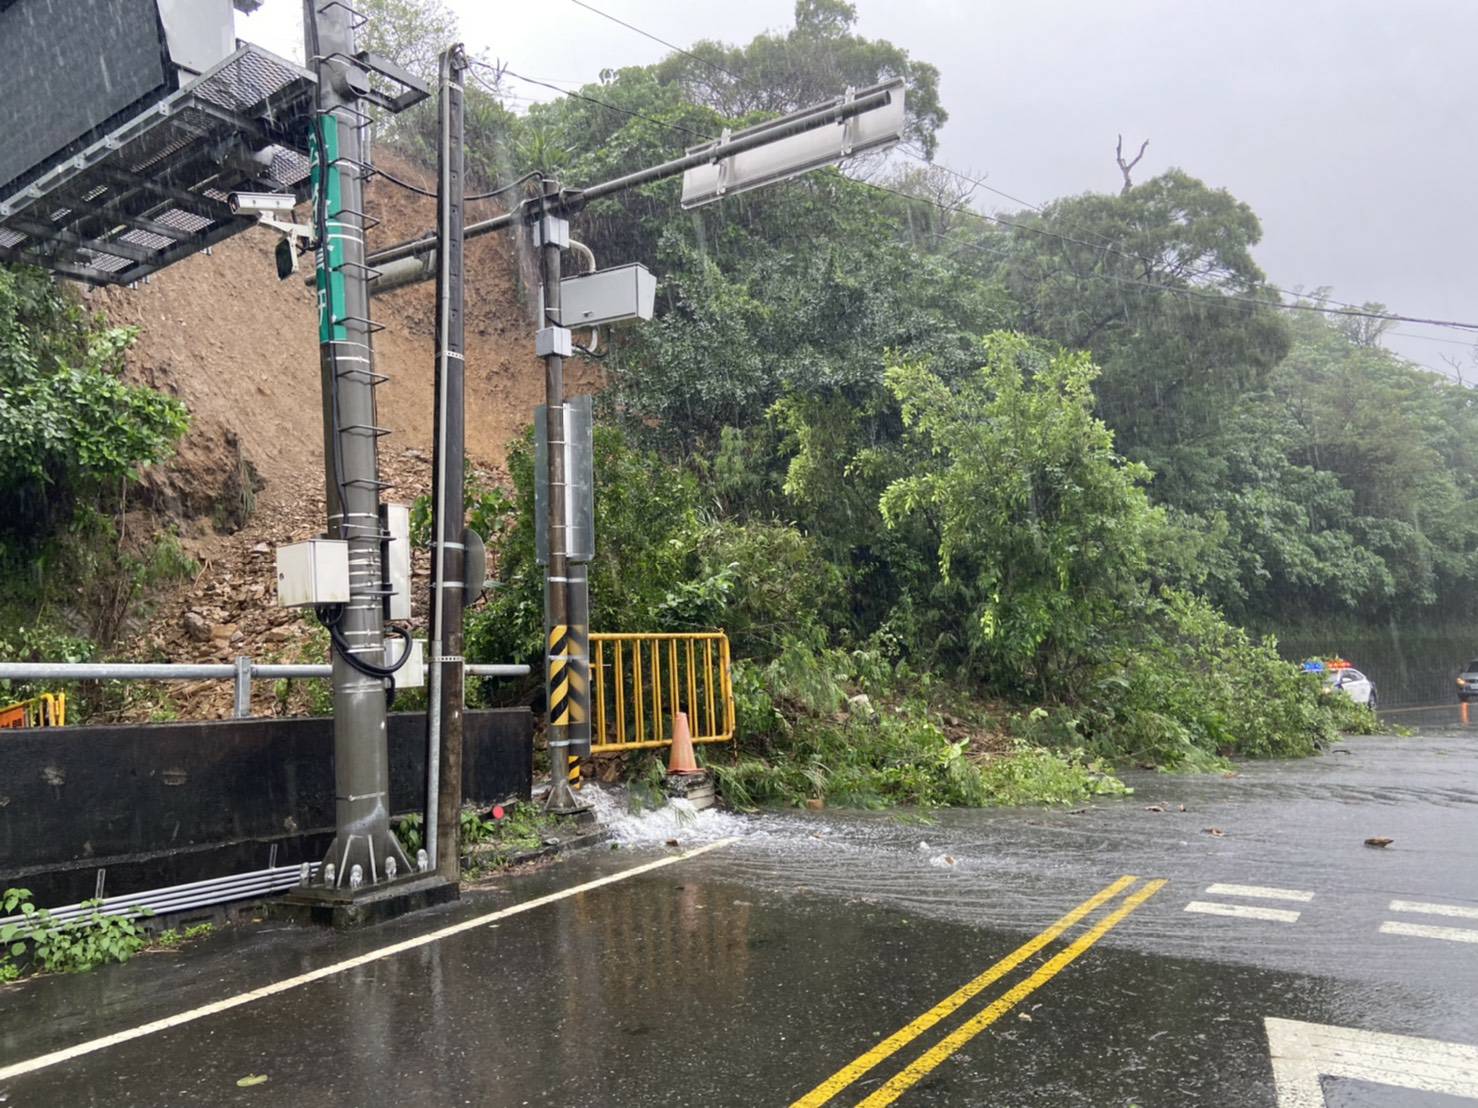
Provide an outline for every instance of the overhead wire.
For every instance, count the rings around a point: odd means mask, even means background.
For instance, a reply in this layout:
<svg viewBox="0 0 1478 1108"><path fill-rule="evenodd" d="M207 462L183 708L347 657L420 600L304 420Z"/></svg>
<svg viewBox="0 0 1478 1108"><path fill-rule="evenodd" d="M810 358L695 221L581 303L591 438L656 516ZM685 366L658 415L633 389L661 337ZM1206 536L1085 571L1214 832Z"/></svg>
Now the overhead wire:
<svg viewBox="0 0 1478 1108"><path fill-rule="evenodd" d="M1291 303L1190 287L1179 286L1103 273L1073 276L1078 279L1097 278L1207 301L1243 303L1274 310L1299 311L1478 332L1478 323L1413 316L1392 312L1378 312L1327 297L1314 298L1331 307L1296 299ZM1107 243L1096 243L1059 232L984 213L969 205L945 205L931 198L908 193L873 181L857 181L861 185L891 194L911 202L928 204L947 214L969 215L1014 230L1055 239L1094 250L1105 250L1141 264L1145 260ZM714 141L714 137L700 134L688 128L623 108L583 93L562 89L546 82L531 81L570 98L589 102L704 141ZM658 37L608 15L579 0L571 0L595 14L604 16L664 45L672 45ZM997 193L1002 192L948 166L940 165L943 170ZM1265 283L1259 286L1282 296L1300 297L1297 293ZM526 81L531 80L505 67L498 71ZM495 69L487 63L474 61L474 65ZM974 244L963 243L967 248L981 249ZM1196 273L1191 275L1210 276L1209 272ZM1021 199L1001 193L1016 202ZM1027 204L1040 212L1041 206Z"/></svg>
<svg viewBox="0 0 1478 1108"><path fill-rule="evenodd" d="M1263 281L1261 287L1294 299L1294 303L1272 303L1244 297L1240 298L1275 308L1321 311L1353 317L1378 319L1458 330L1478 330L1478 324L1406 316L1395 313L1372 312L1362 305L1325 296L1307 296ZM599 9L584 0L570 0L576 5L692 59L706 65L751 88L758 88L740 75L716 62L678 46L664 38ZM987 215L971 207L954 210L981 216L1001 225L1053 237L1091 249L1106 250L1141 264L1145 259L1124 250L1117 244L1107 240L1097 243ZM999 189L973 176L905 147L904 154L928 165L933 165L963 181L1044 214L1047 210L1042 206ZM1189 276L1211 277L1225 274L1224 270L1214 266L1188 271ZM863 181L868 187L881 188L913 200L938 204L928 198L913 196L870 181ZM1325 308L1298 302L1309 298L1323 304L1334 304L1336 308ZM1180 289L1176 286L1160 286L1167 291L1196 293L1194 289ZM1203 292L1199 295L1226 299L1228 294ZM1136 282L1154 287L1155 282ZM1100 238L1095 232L1081 232Z"/></svg>
<svg viewBox="0 0 1478 1108"><path fill-rule="evenodd" d="M511 76L518 80L543 87L573 99L579 100L691 136L700 140L711 141L711 137L703 135L688 128L652 117L636 111L622 107L583 93L561 88L548 82L533 79L519 74L505 67L495 67L485 62L473 60L472 65L478 66ZM479 79L484 88L493 91L487 84Z"/></svg>
<svg viewBox="0 0 1478 1108"><path fill-rule="evenodd" d="M909 148L902 150L906 155L926 164L935 166L957 178L1032 209L1042 214L1048 214L1045 207L1004 192L971 175L940 162L932 161ZM1268 283L1264 281L1261 286L1289 297L1314 300L1346 308L1364 310L1364 305L1323 295L1306 294ZM1101 248L1132 261L1143 262L1143 257L1126 251L1118 244L1105 239ZM1225 270L1215 266L1188 270L1186 275L1210 277L1224 274ZM1082 232L1081 228L1074 228L1081 233L1094 234L1091 232Z"/></svg>
<svg viewBox="0 0 1478 1108"><path fill-rule="evenodd" d="M575 5L626 28L655 42L724 74L739 83L758 91L764 91L740 75L713 60L699 55L617 17L581 0L571 0Z"/></svg>

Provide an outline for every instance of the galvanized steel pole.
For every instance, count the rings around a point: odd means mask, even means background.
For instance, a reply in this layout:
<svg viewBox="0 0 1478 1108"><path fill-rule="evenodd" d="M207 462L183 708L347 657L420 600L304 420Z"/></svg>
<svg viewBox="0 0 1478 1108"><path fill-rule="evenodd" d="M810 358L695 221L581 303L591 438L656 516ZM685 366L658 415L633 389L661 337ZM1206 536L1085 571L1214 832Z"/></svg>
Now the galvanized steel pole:
<svg viewBox="0 0 1478 1108"><path fill-rule="evenodd" d="M318 243L317 266L328 534L348 545L350 598L339 615L332 652L334 713L336 834L324 859L325 885L351 889L356 870L364 887L414 872L390 827L385 683L358 671L344 658L344 649L373 665L384 665L378 462L374 386L380 378L374 370L367 278L363 181L368 169L364 129L370 121L358 92L367 87L367 76L354 64L356 13L345 3L303 0L308 63L317 74L317 110L314 122L314 222Z"/></svg>
<svg viewBox="0 0 1478 1108"><path fill-rule="evenodd" d="M569 785L570 744L568 671L565 667L569 638L567 597L568 555L563 357L570 351L570 333L560 322L562 250L568 245L568 222L557 215L541 214L536 225L541 257L543 319L539 330L537 352L545 359L545 407L548 561L546 581L546 726L551 782L544 806L554 812L573 812L581 809ZM557 183L545 180L541 211L547 211L559 198Z"/></svg>

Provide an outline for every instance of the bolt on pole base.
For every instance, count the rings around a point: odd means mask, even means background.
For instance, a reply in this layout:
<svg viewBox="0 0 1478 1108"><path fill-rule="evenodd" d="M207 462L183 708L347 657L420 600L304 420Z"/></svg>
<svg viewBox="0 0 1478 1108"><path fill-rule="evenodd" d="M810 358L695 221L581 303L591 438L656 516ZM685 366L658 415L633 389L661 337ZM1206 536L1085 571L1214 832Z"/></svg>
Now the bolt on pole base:
<svg viewBox="0 0 1478 1108"><path fill-rule="evenodd" d="M311 887L342 894L364 893L408 877L421 876L430 868L429 863L423 868L419 859L409 859L394 833L388 829L388 825L363 832L339 832L329 846L317 881Z"/></svg>

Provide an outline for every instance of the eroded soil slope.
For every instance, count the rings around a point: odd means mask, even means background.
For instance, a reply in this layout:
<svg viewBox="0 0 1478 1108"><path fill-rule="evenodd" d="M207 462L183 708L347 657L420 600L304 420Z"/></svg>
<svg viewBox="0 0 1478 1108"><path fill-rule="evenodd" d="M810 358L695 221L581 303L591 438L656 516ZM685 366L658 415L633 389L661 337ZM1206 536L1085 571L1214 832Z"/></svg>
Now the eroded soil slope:
<svg viewBox="0 0 1478 1108"><path fill-rule="evenodd" d="M278 282L273 261L276 234L254 229L162 272L134 289L93 290L84 297L116 323L137 325L141 333L130 358L130 376L182 397L191 411L191 429L175 458L146 476L154 526L174 526L202 569L195 581L158 600L147 623L117 654L163 660L224 660L238 655L296 657L310 651L311 623L274 606L273 546L321 532L324 521L321 406L314 296L299 278ZM533 356L533 325L517 250L510 236L492 235L470 242L467 251L467 448L472 465L496 477L507 445L529 422L543 392L542 364ZM433 408L434 284L430 282L374 299L374 316L386 328L375 336L378 369L391 378L378 392L379 420L393 432L380 446L388 499L407 502L429 489ZM369 185L369 210L383 222L369 233L371 249L425 233L434 221L434 203L375 179ZM226 685L175 687L171 708L187 719L228 715L231 692ZM598 384L595 367L570 364L570 388L585 392ZM381 156L386 167L402 178L429 184L424 170ZM255 709L270 714L270 690L262 689ZM485 203L469 219L496 213Z"/></svg>

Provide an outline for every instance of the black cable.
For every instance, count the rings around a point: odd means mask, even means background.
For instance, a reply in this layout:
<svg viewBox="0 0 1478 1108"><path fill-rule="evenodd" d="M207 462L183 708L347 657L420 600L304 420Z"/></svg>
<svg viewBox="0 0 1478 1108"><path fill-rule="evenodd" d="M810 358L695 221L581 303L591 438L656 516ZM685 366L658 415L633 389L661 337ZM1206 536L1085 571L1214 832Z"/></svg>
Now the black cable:
<svg viewBox="0 0 1478 1108"><path fill-rule="evenodd" d="M377 166L373 168L375 174L384 178L391 183L405 190L421 196L433 199L437 199L437 193L412 184L403 180L381 167Z"/></svg>
<svg viewBox="0 0 1478 1108"><path fill-rule="evenodd" d="M363 675L376 678L389 678L406 664L412 653L412 638L410 632L403 628L392 624L384 624L384 632L401 639L407 645L393 666L381 666L366 661L350 651L349 645L338 629L343 613L343 605L321 605L315 608L315 614L321 624L328 629L332 640L339 653L350 666Z"/></svg>
<svg viewBox="0 0 1478 1108"><path fill-rule="evenodd" d="M513 181L486 192L465 196L464 201L474 201L488 199L516 189L531 180L539 177L538 171L529 171Z"/></svg>
<svg viewBox="0 0 1478 1108"><path fill-rule="evenodd" d="M624 108L585 94L561 88L555 85L523 76L505 67L499 70L485 62L473 60L472 64L498 72L505 73L519 80L546 88L571 98L576 99L663 127L703 141L713 141L712 137L703 135L688 128L651 117L639 112ZM478 78L474 78L490 92L497 93Z"/></svg>
<svg viewBox="0 0 1478 1108"><path fill-rule="evenodd" d="M468 202L489 199L515 189L530 179L538 176L537 171L530 171L514 181L485 192L463 196L463 200ZM403 189L424 197L434 199L438 196L436 192L407 182L386 170L377 166L373 169L375 174L384 178L391 183Z"/></svg>

